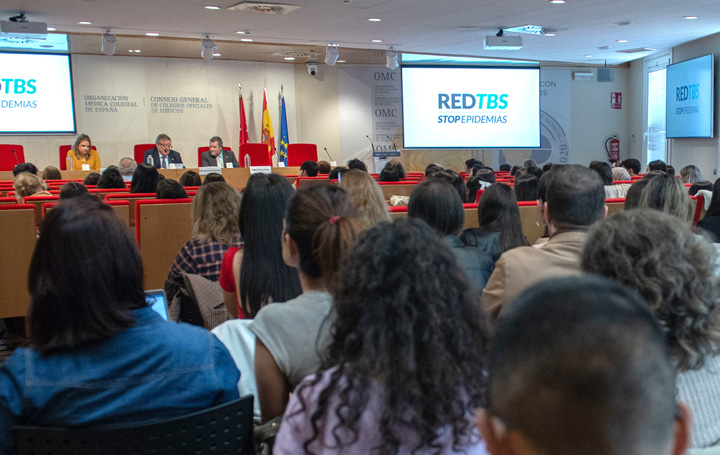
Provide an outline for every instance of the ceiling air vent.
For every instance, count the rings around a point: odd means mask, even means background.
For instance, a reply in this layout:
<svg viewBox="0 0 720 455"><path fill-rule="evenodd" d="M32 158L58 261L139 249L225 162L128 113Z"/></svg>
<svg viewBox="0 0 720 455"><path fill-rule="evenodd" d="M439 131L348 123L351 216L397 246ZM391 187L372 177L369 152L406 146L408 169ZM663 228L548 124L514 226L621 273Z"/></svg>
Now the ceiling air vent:
<svg viewBox="0 0 720 455"><path fill-rule="evenodd" d="M282 51L271 54L277 56L287 57L291 57L299 59L305 58L306 59L318 59L319 54L315 52L309 52L287 51Z"/></svg>
<svg viewBox="0 0 720 455"><path fill-rule="evenodd" d="M621 53L631 54L636 53L642 53L651 52L656 50L658 49L643 47L642 48L638 48L621 50L616 51L616 52Z"/></svg>
<svg viewBox="0 0 720 455"><path fill-rule="evenodd" d="M242 2L227 8L229 10L244 11L248 11L261 13L275 15L279 15L286 14L299 8L301 6L283 4L271 3L249 2Z"/></svg>

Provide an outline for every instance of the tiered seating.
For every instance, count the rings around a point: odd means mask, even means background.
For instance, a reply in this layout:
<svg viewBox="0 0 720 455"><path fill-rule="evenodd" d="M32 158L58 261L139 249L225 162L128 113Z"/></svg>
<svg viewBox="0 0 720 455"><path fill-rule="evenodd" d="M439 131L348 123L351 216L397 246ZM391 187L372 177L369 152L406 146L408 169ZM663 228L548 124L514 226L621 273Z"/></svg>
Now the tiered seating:
<svg viewBox="0 0 720 455"><path fill-rule="evenodd" d="M116 193L110 193L105 195L105 202L109 202L113 201L124 200L129 201L130 205L130 211L129 215L130 225L131 228L135 226L135 201L142 200L155 199L156 196L155 193L137 193L120 192Z"/></svg>
<svg viewBox="0 0 720 455"><path fill-rule="evenodd" d="M317 146L316 144L300 143L290 143L287 151L288 159L288 166L299 166L306 161L318 161Z"/></svg>
<svg viewBox="0 0 720 455"><path fill-rule="evenodd" d="M17 164L25 162L24 149L23 145L11 144L0 144L0 171L12 171Z"/></svg>
<svg viewBox="0 0 720 455"><path fill-rule="evenodd" d="M9 204L0 206L0 238L4 239L0 243L0 274L3 278L3 283L0 287L0 318L25 316L30 303L30 296L27 288L29 267L36 240L36 226L35 207L30 204Z"/></svg>
<svg viewBox="0 0 720 455"><path fill-rule="evenodd" d="M126 225L126 226L130 227L129 212L130 214L130 203L127 201L115 201L105 202L111 206L114 212ZM42 203L42 218L44 219L47 213L55 207L59 202L51 202L49 203Z"/></svg>

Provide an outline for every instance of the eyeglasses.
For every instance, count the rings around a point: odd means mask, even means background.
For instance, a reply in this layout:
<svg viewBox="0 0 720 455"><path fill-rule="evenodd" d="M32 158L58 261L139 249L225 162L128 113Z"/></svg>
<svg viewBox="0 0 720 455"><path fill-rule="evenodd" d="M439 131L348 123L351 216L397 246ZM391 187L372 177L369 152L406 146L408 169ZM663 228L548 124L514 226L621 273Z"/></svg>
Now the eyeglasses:
<svg viewBox="0 0 720 455"><path fill-rule="evenodd" d="M156 145L160 148L170 149L172 146L172 144L170 143L165 144L159 143Z"/></svg>

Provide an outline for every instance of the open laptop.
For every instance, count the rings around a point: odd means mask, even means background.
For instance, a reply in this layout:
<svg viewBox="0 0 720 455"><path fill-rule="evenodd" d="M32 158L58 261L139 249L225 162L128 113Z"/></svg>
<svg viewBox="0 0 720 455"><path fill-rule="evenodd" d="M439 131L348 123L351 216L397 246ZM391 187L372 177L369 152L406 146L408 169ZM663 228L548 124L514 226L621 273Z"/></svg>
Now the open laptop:
<svg viewBox="0 0 720 455"><path fill-rule="evenodd" d="M168 320L168 312L165 291L162 289L158 289L154 290L146 290L145 293L147 302L152 308L155 311L163 317L163 319Z"/></svg>

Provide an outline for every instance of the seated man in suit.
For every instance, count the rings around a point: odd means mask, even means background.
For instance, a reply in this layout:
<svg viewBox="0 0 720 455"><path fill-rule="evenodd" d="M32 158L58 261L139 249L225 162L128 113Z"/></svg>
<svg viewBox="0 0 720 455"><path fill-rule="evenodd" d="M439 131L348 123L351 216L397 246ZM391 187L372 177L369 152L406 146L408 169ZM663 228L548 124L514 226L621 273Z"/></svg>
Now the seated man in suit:
<svg viewBox="0 0 720 455"><path fill-rule="evenodd" d="M183 168L184 166L180 153L171 149L172 146L171 139L167 134L159 134L156 139L154 148L147 150L144 154L143 162L152 165L156 168L168 169L170 164L175 164L177 168Z"/></svg>
<svg viewBox="0 0 720 455"><path fill-rule="evenodd" d="M478 413L478 427L492 455L683 455L689 445L691 420L689 407L676 401L674 363L668 354L665 332L640 296L628 288L604 278L585 276L546 280L523 293L514 301L500 322L490 352L488 363L489 376L486 408Z"/></svg>
<svg viewBox="0 0 720 455"><path fill-rule="evenodd" d="M580 254L587 236L589 226L605 217L607 210L603 183L598 173L586 167L578 165L569 165L553 171L548 180L544 201L537 200L550 235L548 242L540 247L524 246L511 249L501 255L482 294L482 308L497 320L505 310L508 302L532 285L546 278L580 274Z"/></svg>
<svg viewBox="0 0 720 455"><path fill-rule="evenodd" d="M201 160L200 167L204 167L215 166L223 168L228 167L238 168L240 166L233 151L224 149L222 138L215 136L209 140L209 150L201 154Z"/></svg>

